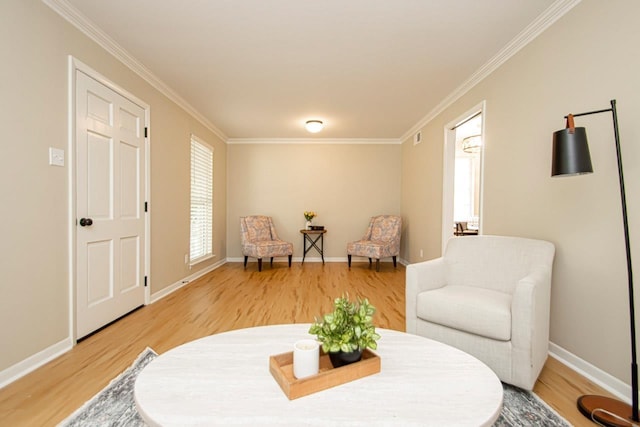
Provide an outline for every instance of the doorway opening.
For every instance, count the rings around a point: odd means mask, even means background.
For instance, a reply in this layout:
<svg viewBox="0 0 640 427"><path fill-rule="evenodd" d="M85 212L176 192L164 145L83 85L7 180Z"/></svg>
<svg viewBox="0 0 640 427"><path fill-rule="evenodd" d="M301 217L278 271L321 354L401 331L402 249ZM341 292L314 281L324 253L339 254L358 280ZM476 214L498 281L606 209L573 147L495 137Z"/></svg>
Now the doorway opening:
<svg viewBox="0 0 640 427"><path fill-rule="evenodd" d="M482 194L483 172L484 142L484 102L446 126L445 131L445 137L443 191L443 215L442 248L443 252L449 238L453 236L469 236L481 234L482 216Z"/></svg>

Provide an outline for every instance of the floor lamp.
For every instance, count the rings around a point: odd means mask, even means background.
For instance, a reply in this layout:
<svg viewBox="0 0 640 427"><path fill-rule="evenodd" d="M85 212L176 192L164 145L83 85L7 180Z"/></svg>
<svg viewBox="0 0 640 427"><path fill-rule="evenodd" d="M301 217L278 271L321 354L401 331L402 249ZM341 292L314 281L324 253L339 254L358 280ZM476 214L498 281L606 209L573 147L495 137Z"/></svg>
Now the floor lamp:
<svg viewBox="0 0 640 427"><path fill-rule="evenodd" d="M636 357L636 342L633 283L626 201L620 145L618 122L616 107L616 100L610 100L611 108L565 116L567 123L567 128L553 133L553 147L552 176L571 175L578 175L593 172L587 141L585 128L574 126L574 117L608 112L612 112L622 209L627 265L632 357L631 365L632 399L632 406L621 401L607 397L592 395L581 396L577 402L579 410L587 417L605 426L628 427L631 423L640 421L638 410L638 373Z"/></svg>

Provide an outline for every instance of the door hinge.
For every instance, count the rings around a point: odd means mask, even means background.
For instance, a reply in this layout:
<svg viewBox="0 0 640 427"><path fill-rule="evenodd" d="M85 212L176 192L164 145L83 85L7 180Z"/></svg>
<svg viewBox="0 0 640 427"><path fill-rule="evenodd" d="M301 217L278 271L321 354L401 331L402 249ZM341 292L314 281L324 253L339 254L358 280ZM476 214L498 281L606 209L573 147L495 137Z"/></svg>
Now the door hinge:
<svg viewBox="0 0 640 427"><path fill-rule="evenodd" d="M147 212L148 212L148 202L145 201L144 207L144 211Z"/></svg>
<svg viewBox="0 0 640 427"><path fill-rule="evenodd" d="M145 276L144 279L144 285L145 287L149 286L147 284L147 276Z"/></svg>
<svg viewBox="0 0 640 427"><path fill-rule="evenodd" d="M144 137L147 138L148 136L148 127L145 127L144 132Z"/></svg>

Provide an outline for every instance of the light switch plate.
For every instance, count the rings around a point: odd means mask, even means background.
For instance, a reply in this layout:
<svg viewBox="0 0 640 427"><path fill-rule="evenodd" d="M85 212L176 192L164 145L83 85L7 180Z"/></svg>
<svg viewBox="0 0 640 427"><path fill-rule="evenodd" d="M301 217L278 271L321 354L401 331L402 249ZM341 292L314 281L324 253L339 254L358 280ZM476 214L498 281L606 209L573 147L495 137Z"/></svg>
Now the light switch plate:
<svg viewBox="0 0 640 427"><path fill-rule="evenodd" d="M64 151L65 150L51 147L49 149L49 165L58 166L64 166L65 158L64 160L65 155Z"/></svg>

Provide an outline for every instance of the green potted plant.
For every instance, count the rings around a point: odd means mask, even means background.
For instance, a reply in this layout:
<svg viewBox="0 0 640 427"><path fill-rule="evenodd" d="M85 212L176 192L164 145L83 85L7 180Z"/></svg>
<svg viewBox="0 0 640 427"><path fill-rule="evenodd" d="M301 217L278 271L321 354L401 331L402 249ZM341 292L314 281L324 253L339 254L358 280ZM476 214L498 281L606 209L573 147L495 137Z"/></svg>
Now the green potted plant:
<svg viewBox="0 0 640 427"><path fill-rule="evenodd" d="M324 352L329 354L333 367L338 367L361 360L363 350L367 348L375 350L377 346L377 340L381 337L376 332L372 320L373 315L376 309L366 298L351 302L348 297L344 296L334 299L334 311L325 315L320 319L316 318L309 330L309 334L315 334Z"/></svg>

